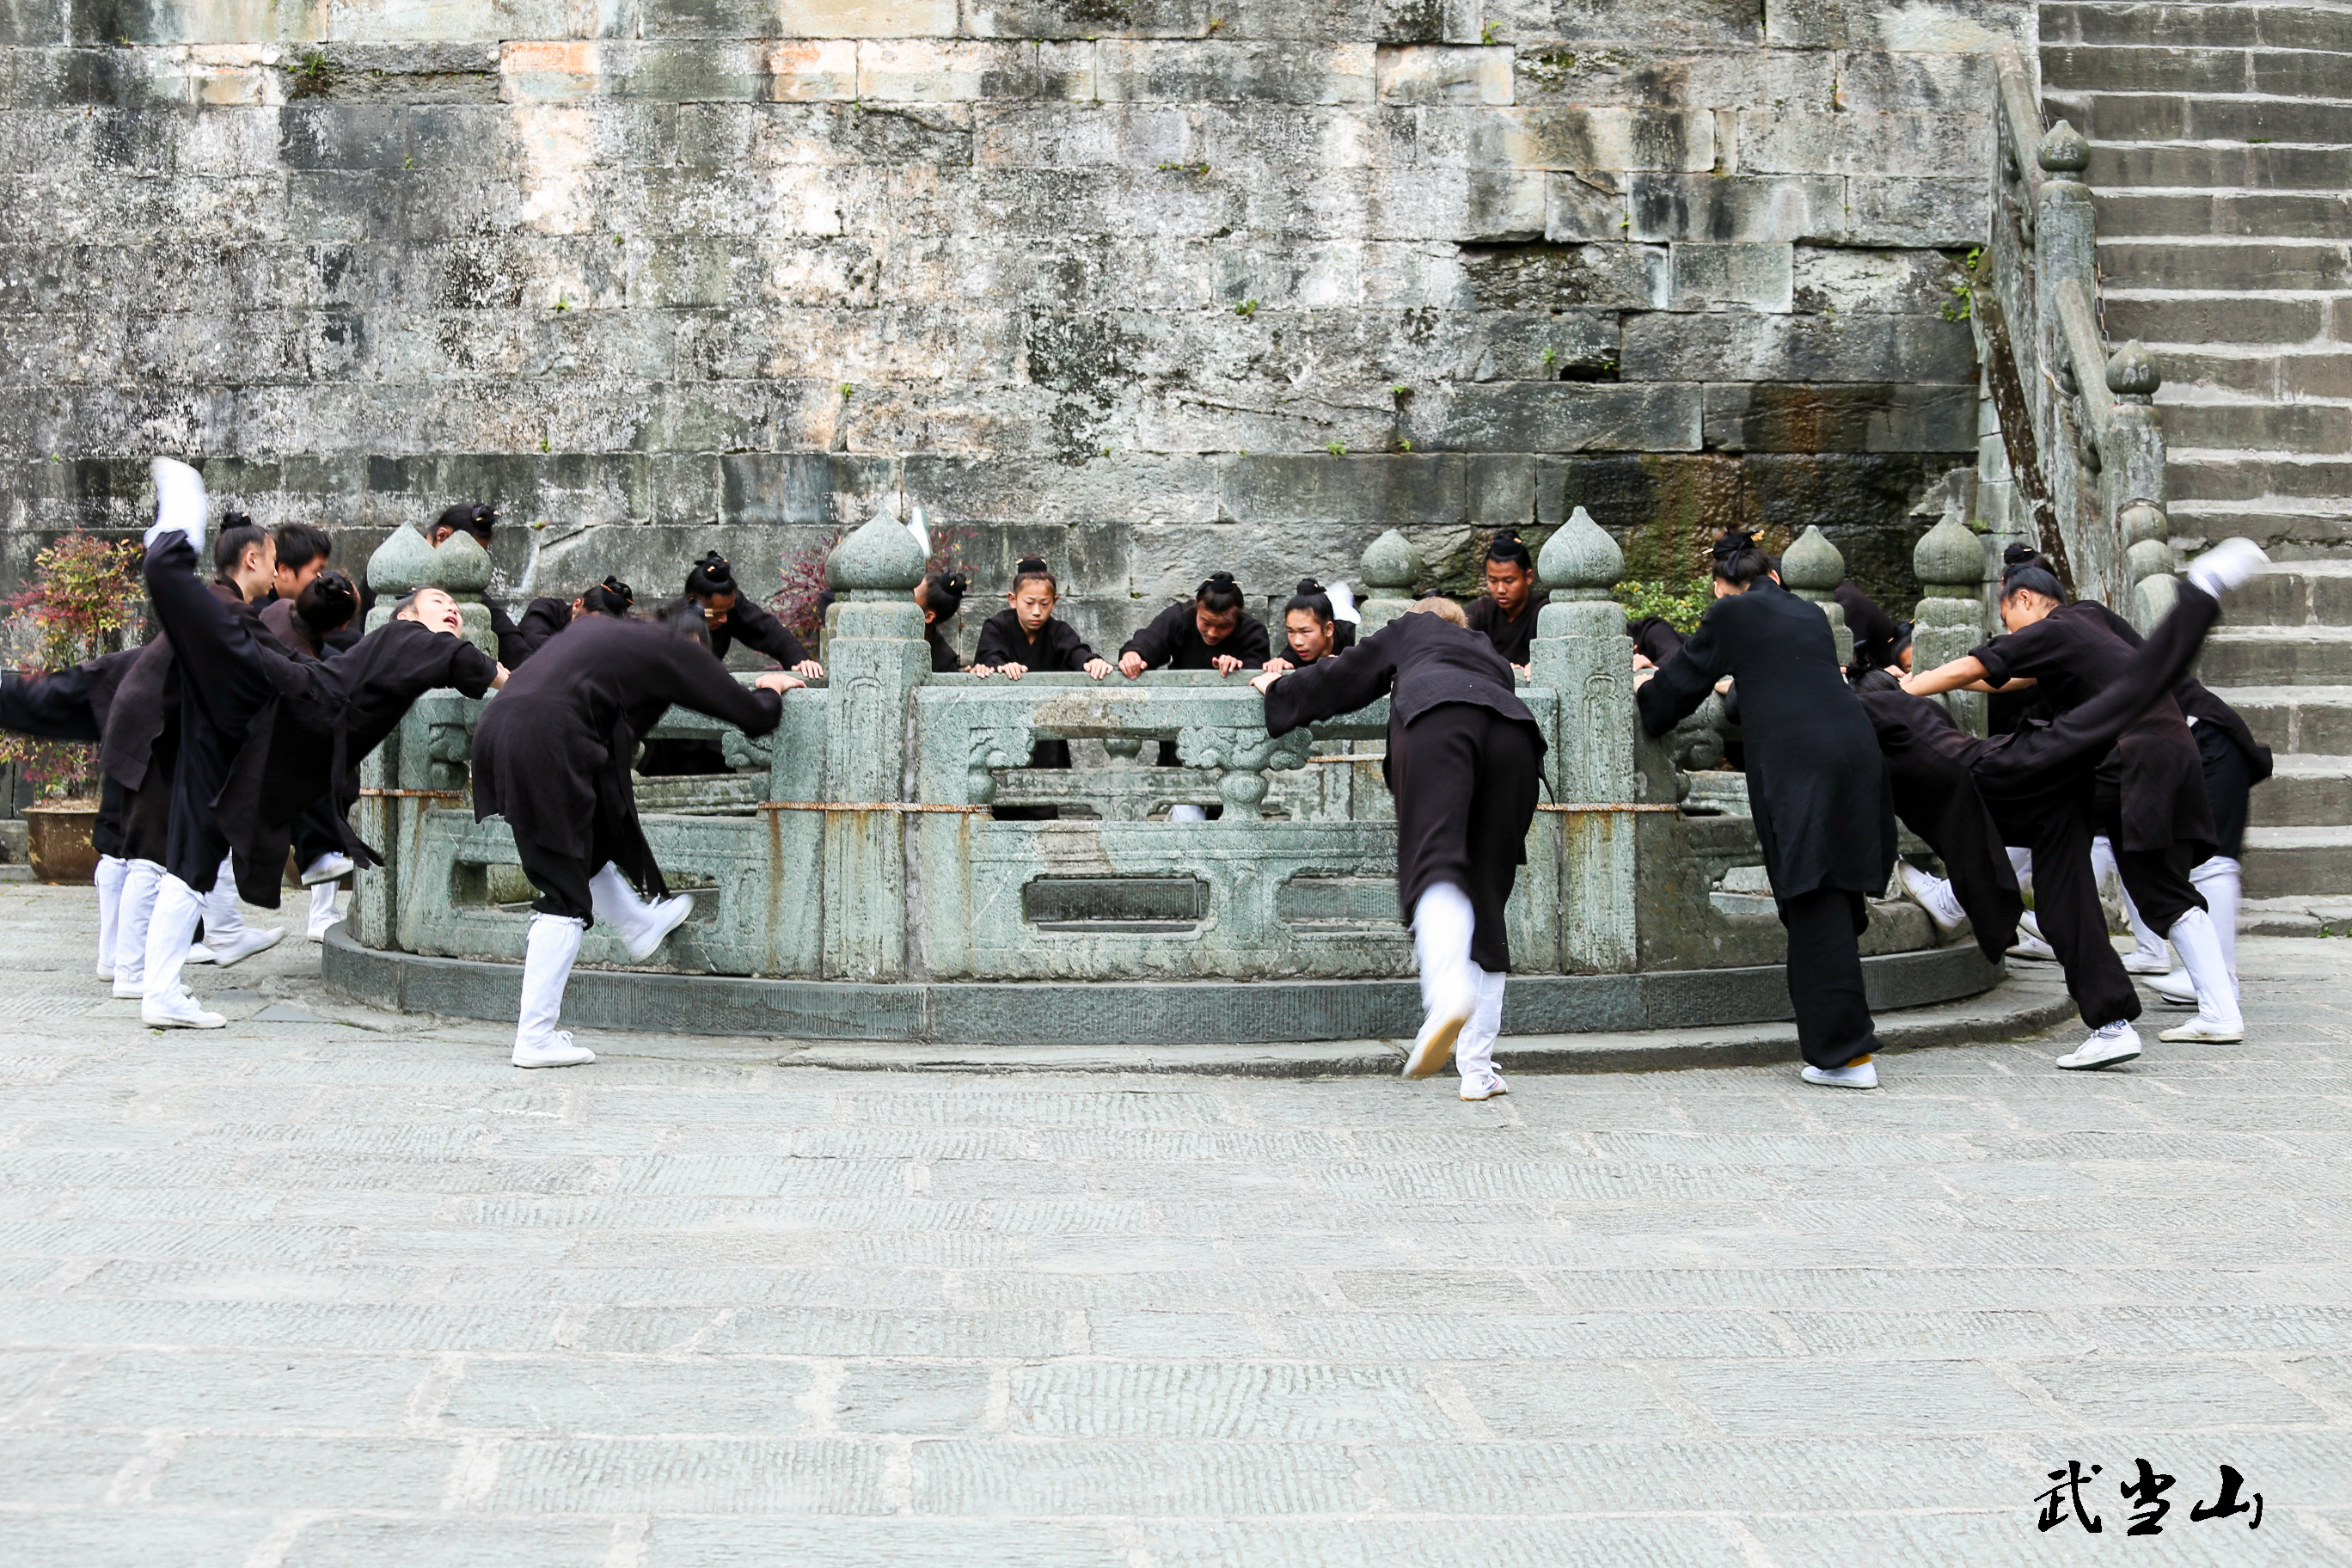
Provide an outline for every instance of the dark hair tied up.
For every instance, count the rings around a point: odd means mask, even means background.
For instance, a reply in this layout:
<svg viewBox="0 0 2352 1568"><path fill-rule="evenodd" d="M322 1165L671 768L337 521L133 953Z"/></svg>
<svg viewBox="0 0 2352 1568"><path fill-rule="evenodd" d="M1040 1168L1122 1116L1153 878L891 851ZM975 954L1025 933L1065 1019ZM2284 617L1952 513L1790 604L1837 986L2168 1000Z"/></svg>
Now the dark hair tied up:
<svg viewBox="0 0 2352 1568"><path fill-rule="evenodd" d="M1744 553L1757 551L1754 536L1746 530L1733 529L1727 531L1715 541L1711 550L1712 559L1717 563L1732 560Z"/></svg>
<svg viewBox="0 0 2352 1568"><path fill-rule="evenodd" d="M729 561L716 551L707 552L688 573L684 593L698 599L737 594L738 590Z"/></svg>
<svg viewBox="0 0 2352 1568"><path fill-rule="evenodd" d="M1315 578L1309 576L1299 580L1294 596L1285 605L1283 613L1286 617L1293 611L1306 610L1323 622L1330 622L1335 619L1333 606L1327 592Z"/></svg>
<svg viewBox="0 0 2352 1568"><path fill-rule="evenodd" d="M2028 563L2011 567L2004 573L2000 593L2001 598L2006 599L2018 592L2032 592L2063 603L2065 595L2055 575L2038 564Z"/></svg>
<svg viewBox="0 0 2352 1568"><path fill-rule="evenodd" d="M222 529L255 526L253 520L247 512L240 509L231 508L224 511L220 524Z"/></svg>
<svg viewBox="0 0 2352 1568"><path fill-rule="evenodd" d="M1242 592L1231 572L1220 571L1212 574L1196 590L1196 605L1214 615L1221 615L1238 610L1243 601Z"/></svg>
<svg viewBox="0 0 2352 1568"><path fill-rule="evenodd" d="M603 582L584 591L582 596L583 608L593 613L620 618L626 618L634 605L633 589L615 576L608 575Z"/></svg>
<svg viewBox="0 0 2352 1568"><path fill-rule="evenodd" d="M1051 574L1049 566L1042 556L1030 555L1023 558L1017 564L1015 570L1016 579L1034 576L1047 576Z"/></svg>
<svg viewBox="0 0 2352 1568"><path fill-rule="evenodd" d="M659 606L654 616L655 621L678 635L697 641L707 649L712 645L709 633L700 603L691 596L684 596Z"/></svg>
<svg viewBox="0 0 2352 1568"><path fill-rule="evenodd" d="M2038 562L2039 552L2031 546L2018 542L2012 542L2005 547L2002 557L2004 568Z"/></svg>
<svg viewBox="0 0 2352 1568"><path fill-rule="evenodd" d="M1769 575L1773 570L1772 559L1758 547L1753 535L1744 529L1730 529L1719 536L1711 548L1711 574L1716 579L1743 589L1757 580Z"/></svg>
<svg viewBox="0 0 2352 1568"><path fill-rule="evenodd" d="M359 595L350 577L340 571L331 568L320 571L301 591L295 602L294 613L314 635L321 637L348 625L360 607Z"/></svg>
<svg viewBox="0 0 2352 1568"><path fill-rule="evenodd" d="M1488 562L1517 564L1532 574L1534 568L1533 558L1516 529L1497 529L1491 537L1486 558Z"/></svg>
<svg viewBox="0 0 2352 1568"><path fill-rule="evenodd" d="M944 622L956 615L969 588L968 576L961 573L934 572L927 574L922 584L923 604L936 622Z"/></svg>
<svg viewBox="0 0 2352 1568"><path fill-rule="evenodd" d="M495 508L488 503L457 503L446 509L436 520L435 529L446 528L472 534L478 542L488 546L492 529L498 519Z"/></svg>

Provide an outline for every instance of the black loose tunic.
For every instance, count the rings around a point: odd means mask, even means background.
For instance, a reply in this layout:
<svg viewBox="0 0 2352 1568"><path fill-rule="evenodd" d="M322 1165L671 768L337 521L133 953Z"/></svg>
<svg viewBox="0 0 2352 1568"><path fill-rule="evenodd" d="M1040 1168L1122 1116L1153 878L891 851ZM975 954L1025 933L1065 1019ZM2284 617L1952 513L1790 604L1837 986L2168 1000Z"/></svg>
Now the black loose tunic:
<svg viewBox="0 0 2352 1568"><path fill-rule="evenodd" d="M1979 790L1967 763L1969 736L1960 731L1939 702L1906 692L1883 673L1865 679L1885 682L1883 688L1860 689L1858 699L1874 729L1885 760L1895 814L1942 858L1983 956L1997 964L2013 941L2024 902L2006 852L2006 837Z"/></svg>
<svg viewBox="0 0 2352 1568"><path fill-rule="evenodd" d="M1853 668L1858 669L1883 668L1892 666L1895 644L1899 635L1895 621L1856 584L1849 581L1841 583L1832 595L1843 610L1845 623L1853 637Z"/></svg>
<svg viewBox="0 0 2352 1568"><path fill-rule="evenodd" d="M980 631L974 657L974 667L998 668L1008 663L1019 663L1028 669L1043 672L1080 672L1097 655L1068 622L1050 616L1034 639L1023 629L1016 612L1009 606L986 619Z"/></svg>
<svg viewBox="0 0 2352 1568"><path fill-rule="evenodd" d="M517 637L523 657L528 658L569 625L572 617L572 602L552 596L534 597L526 606L516 626ZM519 661L510 661L508 666L510 671L517 667Z"/></svg>
<svg viewBox="0 0 2352 1568"><path fill-rule="evenodd" d="M1663 735L1698 707L1724 674L1734 677L1741 711L1750 805L1775 897L1785 901L1823 888L1874 896L1885 890L1895 854L1895 820L1890 791L1875 733L1839 667L1829 623L1822 609L1768 579L1759 579L1747 592L1717 599L1685 645L1636 694L1643 728L1652 736Z"/></svg>
<svg viewBox="0 0 2352 1568"><path fill-rule="evenodd" d="M1244 610L1239 613L1236 627L1221 642L1211 646L1201 637L1195 616L1196 602L1187 599L1167 607L1123 645L1120 655L1132 651L1141 657L1148 668L1165 668L1182 670L1206 670L1213 668L1213 659L1228 656L1237 658L1245 668L1256 669L1272 657L1265 626Z"/></svg>
<svg viewBox="0 0 2352 1568"><path fill-rule="evenodd" d="M26 675L0 670L0 729L54 741L94 742L101 739L116 689L144 650L134 648L101 656L58 670Z"/></svg>
<svg viewBox="0 0 2352 1568"><path fill-rule="evenodd" d="M2203 847L2197 858L2211 854L2217 836L2204 784L2201 756L2177 702L2168 694L2123 731L2103 770L2102 787L2120 792L2119 850L2163 852L2178 843ZM2060 606L2034 625L1990 639L1972 651L1995 686L2020 678L2032 677L2051 712L2063 715L2121 679L2136 651L2133 642L2117 633L2105 607L2085 600Z"/></svg>
<svg viewBox="0 0 2352 1568"><path fill-rule="evenodd" d="M740 593L726 618L709 627L712 652L722 660L735 642L772 658L787 669L811 658L801 639L774 616Z"/></svg>
<svg viewBox="0 0 2352 1568"><path fill-rule="evenodd" d="M778 693L741 686L698 642L660 625L588 616L546 647L484 710L472 743L473 787L477 819L502 816L517 836L597 868L608 860L658 898L667 890L637 823L629 760L637 740L674 704L731 723L754 738L775 730L782 710Z"/></svg>
<svg viewBox="0 0 2352 1568"><path fill-rule="evenodd" d="M961 671L964 667L954 648L947 640L940 626L934 623L926 625L924 635L929 649L931 672L936 673L952 673Z"/></svg>
<svg viewBox="0 0 2352 1568"><path fill-rule="evenodd" d="M1527 666L1531 660L1531 644L1536 635L1539 612L1549 602L1549 593L1532 593L1516 620L1506 616L1498 601L1490 595L1482 595L1466 607L1466 617L1472 629L1485 634L1507 662L1515 666Z"/></svg>

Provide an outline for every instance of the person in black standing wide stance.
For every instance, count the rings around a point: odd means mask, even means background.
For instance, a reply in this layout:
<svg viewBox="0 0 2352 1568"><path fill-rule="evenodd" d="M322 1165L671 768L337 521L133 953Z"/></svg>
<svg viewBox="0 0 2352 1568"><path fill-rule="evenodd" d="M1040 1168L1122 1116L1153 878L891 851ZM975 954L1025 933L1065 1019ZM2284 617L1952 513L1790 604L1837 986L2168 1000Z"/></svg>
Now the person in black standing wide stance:
<svg viewBox="0 0 2352 1568"><path fill-rule="evenodd" d="M1788 942L1786 972L1808 1082L1837 1087L1876 1088L1875 1041L1856 941L1867 923L1867 898L1885 889L1895 855L1896 829L1890 788L1873 724L1844 679L1827 616L1781 586L1750 535L1736 529L1720 537L1713 549L1714 603L1684 648L1650 677L1637 672L1639 710L1644 731L1658 737L1696 709L1721 678L1730 675L1744 735L1750 807Z"/></svg>
<svg viewBox="0 0 2352 1568"><path fill-rule="evenodd" d="M1460 606L1446 599L1426 597L1340 658L1324 658L1297 669L1265 671L1252 681L1265 699L1266 727L1273 735L1356 710L1392 691L1384 772L1397 808L1399 903L1412 928L1426 1015L1402 1073L1409 1079L1431 1077L1454 1054L1463 1077L1461 1098L1478 1101L1507 1090L1490 1063L1509 962L1505 913L1537 803L1545 740L1530 711L1515 694L1512 669L1485 636L1468 629Z"/></svg>

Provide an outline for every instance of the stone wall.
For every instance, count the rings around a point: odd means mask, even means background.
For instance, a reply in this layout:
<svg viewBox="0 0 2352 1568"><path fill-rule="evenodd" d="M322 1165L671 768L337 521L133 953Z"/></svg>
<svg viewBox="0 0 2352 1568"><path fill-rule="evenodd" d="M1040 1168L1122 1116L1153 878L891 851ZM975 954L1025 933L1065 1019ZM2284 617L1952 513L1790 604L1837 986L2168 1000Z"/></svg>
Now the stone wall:
<svg viewBox="0 0 2352 1568"><path fill-rule="evenodd" d="M266 521L309 518L350 530L353 563L390 527L471 498L554 524L547 582L568 589L612 571L659 590L714 543L757 585L891 495L976 531L967 559L991 593L1029 550L1063 566L1079 624L1109 641L1219 565L1271 597L1307 570L1344 578L1381 529L1406 526L1436 574L1466 583L1475 529L1556 521L1577 503L1655 556L1730 519L1828 528L1865 584L1906 597L1911 504L1930 478L1974 454L1974 367L1951 258L1985 233L1991 33L2032 31L2027 6L1731 0L0 0L0 313L5 576L48 531L134 521L151 450L201 457L213 489ZM495 552L510 582L526 545L510 528Z"/></svg>

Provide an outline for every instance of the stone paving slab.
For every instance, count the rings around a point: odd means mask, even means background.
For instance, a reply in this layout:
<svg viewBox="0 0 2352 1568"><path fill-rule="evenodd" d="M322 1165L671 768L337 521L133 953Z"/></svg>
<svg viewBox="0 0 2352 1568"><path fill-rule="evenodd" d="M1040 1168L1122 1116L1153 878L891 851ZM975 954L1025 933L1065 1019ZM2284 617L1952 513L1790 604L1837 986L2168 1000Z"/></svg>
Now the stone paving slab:
<svg viewBox="0 0 2352 1568"><path fill-rule="evenodd" d="M2085 1563L2094 1552L2198 1564L2352 1563L2352 945L2250 938L2242 952L2252 1037L2242 1047L2159 1047L2128 1069L2084 1078L2049 1066L2070 1035L1890 1055L1877 1094L1809 1089L1788 1065L1517 1075L1507 1099L1465 1105L1445 1082L1128 1073L1040 1062L1018 1075L812 1067L767 1040L629 1035L591 1068L529 1075L505 1065L505 1030L369 1013L324 995L314 947L296 942L197 982L234 1019L216 1035L150 1033L87 975L87 890L0 887L0 1559L33 1568L337 1568L341 1565L654 1568L792 1563L1144 1568ZM2142 1457L2176 1479L2161 1541L2130 1539L2116 1481ZM2084 1495L2105 1531L2037 1530L2038 1497L2069 1459L2104 1468ZM2226 1463L2265 1498L2263 1522L2189 1519Z"/></svg>

